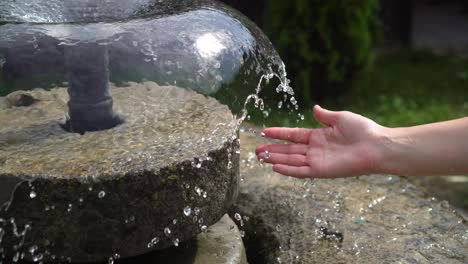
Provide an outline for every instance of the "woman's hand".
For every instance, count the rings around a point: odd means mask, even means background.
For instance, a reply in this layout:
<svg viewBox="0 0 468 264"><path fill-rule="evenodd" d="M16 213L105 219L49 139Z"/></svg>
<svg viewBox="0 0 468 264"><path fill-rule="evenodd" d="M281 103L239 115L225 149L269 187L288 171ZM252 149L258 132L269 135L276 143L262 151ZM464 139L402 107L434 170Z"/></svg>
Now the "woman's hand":
<svg viewBox="0 0 468 264"><path fill-rule="evenodd" d="M256 151L258 158L267 163L273 164L273 170L284 175L305 178L332 178L358 176L377 172L382 155L381 151L382 139L385 138L386 128L365 117L349 112L335 112L326 110L316 105L313 111L315 119L326 128L313 129L293 128L268 128L264 130L265 137L288 141L290 144L271 144L258 147Z"/></svg>

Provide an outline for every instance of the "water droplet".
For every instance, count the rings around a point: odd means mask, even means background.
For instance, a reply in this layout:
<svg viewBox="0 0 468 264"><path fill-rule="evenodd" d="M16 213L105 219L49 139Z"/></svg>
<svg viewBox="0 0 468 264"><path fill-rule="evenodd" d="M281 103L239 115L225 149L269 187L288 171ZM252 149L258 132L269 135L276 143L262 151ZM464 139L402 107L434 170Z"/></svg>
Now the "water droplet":
<svg viewBox="0 0 468 264"><path fill-rule="evenodd" d="M158 237L154 237L150 242L149 244L148 242L148 248L152 248L160 242L160 239Z"/></svg>
<svg viewBox="0 0 468 264"><path fill-rule="evenodd" d="M113 257L110 257L108 260L108 264L114 264L114 260Z"/></svg>
<svg viewBox="0 0 468 264"><path fill-rule="evenodd" d="M83 203L84 201L84 199L80 197L79 200L80 203Z"/></svg>
<svg viewBox="0 0 468 264"><path fill-rule="evenodd" d="M71 212L73 205L72 204L68 204L67 212Z"/></svg>
<svg viewBox="0 0 468 264"><path fill-rule="evenodd" d="M179 239L177 238L176 237L173 241L174 246L177 247L179 246Z"/></svg>
<svg viewBox="0 0 468 264"><path fill-rule="evenodd" d="M201 231L205 233L207 232L208 228L206 225L202 225L204 226L201 226Z"/></svg>
<svg viewBox="0 0 468 264"><path fill-rule="evenodd" d="M20 256L19 252L16 252L16 253L13 258L13 260L12 258L13 262L16 262L14 263L18 262Z"/></svg>
<svg viewBox="0 0 468 264"><path fill-rule="evenodd" d="M33 262L38 262L42 260L43 258L43 254L41 253L38 254L32 257Z"/></svg>
<svg viewBox="0 0 468 264"><path fill-rule="evenodd" d="M187 207L184 208L184 215L188 217L189 216L190 216L192 212L191 208L187 206Z"/></svg>
<svg viewBox="0 0 468 264"><path fill-rule="evenodd" d="M205 191L203 194L203 198L205 198L206 200L207 196L207 192Z"/></svg>
<svg viewBox="0 0 468 264"><path fill-rule="evenodd" d="M34 245L29 248L29 252L30 254L34 254L38 249L38 246L36 245Z"/></svg>
<svg viewBox="0 0 468 264"><path fill-rule="evenodd" d="M29 195L31 199L33 199L37 197L37 193L33 190L29 193L31 194Z"/></svg>
<svg viewBox="0 0 468 264"><path fill-rule="evenodd" d="M89 191L91 192L93 189L93 187L89 187L88 190Z"/></svg>
<svg viewBox="0 0 468 264"><path fill-rule="evenodd" d="M195 207L194 210L195 215L199 215L201 210L199 209L201 208Z"/></svg>
<svg viewBox="0 0 468 264"><path fill-rule="evenodd" d="M283 105L283 103L284 102L280 101L278 103L278 109L281 109Z"/></svg>
<svg viewBox="0 0 468 264"><path fill-rule="evenodd" d="M276 231L279 232L281 231L281 226L280 225L276 225Z"/></svg>
<svg viewBox="0 0 468 264"><path fill-rule="evenodd" d="M177 223L177 219L173 219L173 225L176 225Z"/></svg>
<svg viewBox="0 0 468 264"><path fill-rule="evenodd" d="M171 232L172 233L170 229L167 227L164 229L164 233L167 237L171 236Z"/></svg>
<svg viewBox="0 0 468 264"><path fill-rule="evenodd" d="M260 164L264 164L264 159L261 159L259 160Z"/></svg>
<svg viewBox="0 0 468 264"><path fill-rule="evenodd" d="M234 220L241 221L242 219L242 218L240 214L239 213L235 213L234 218L236 219Z"/></svg>
<svg viewBox="0 0 468 264"><path fill-rule="evenodd" d="M245 236L245 231L241 230L240 233L242 238L246 237Z"/></svg>
<svg viewBox="0 0 468 264"><path fill-rule="evenodd" d="M149 242L147 247L150 248L152 248L160 242L160 239L157 237L154 238Z"/></svg>
<svg viewBox="0 0 468 264"><path fill-rule="evenodd" d="M195 189L195 190L199 197L200 196L202 195L202 189L196 186Z"/></svg>
<svg viewBox="0 0 468 264"><path fill-rule="evenodd" d="M100 191L98 195L98 198L101 199L105 197L106 195L105 191Z"/></svg>
<svg viewBox="0 0 468 264"><path fill-rule="evenodd" d="M261 137L266 137L266 134L263 132L261 132L260 136L261 134Z"/></svg>
<svg viewBox="0 0 468 264"><path fill-rule="evenodd" d="M265 160L266 160L270 158L270 155L269 151L266 150L264 154L264 156Z"/></svg>
<svg viewBox="0 0 468 264"><path fill-rule="evenodd" d="M297 103L297 99L296 101L295 97L291 97L290 100L290 102L294 105L298 104Z"/></svg>

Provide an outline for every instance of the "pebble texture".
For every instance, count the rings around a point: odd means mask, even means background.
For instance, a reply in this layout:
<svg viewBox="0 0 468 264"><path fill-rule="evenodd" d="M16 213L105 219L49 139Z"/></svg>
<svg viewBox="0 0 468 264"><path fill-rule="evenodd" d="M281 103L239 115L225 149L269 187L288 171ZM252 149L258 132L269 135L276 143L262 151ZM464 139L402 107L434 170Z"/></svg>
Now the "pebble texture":
<svg viewBox="0 0 468 264"><path fill-rule="evenodd" d="M241 161L241 176L244 180L241 185L238 202L234 211L251 218L246 224L246 234L245 242L250 262L261 263L436 263L455 264L468 263L468 224L446 201L439 201L428 196L404 178L384 175L345 179L312 181L288 178L273 173L270 166L259 164L253 152L256 146L266 142L257 134L241 133L242 150Z"/></svg>
<svg viewBox="0 0 468 264"><path fill-rule="evenodd" d="M68 96L65 88L59 88L48 91L38 89L28 92L16 92L0 99L0 198L5 199L5 193L11 194L16 183L14 198L0 211L0 231L5 233L0 241L0 253L13 257L18 252L26 252L25 259L33 259L38 256L44 259L71 260L76 263L83 262L103 261L117 253L122 257L134 256L173 245L177 239L181 242L191 238L201 232L201 226L214 224L224 215L236 197L238 189L238 149L237 130L232 113L228 108L215 100L185 89L167 86L163 87L149 82L140 84L132 83L127 87L112 87L111 91L114 101L114 110L125 119L125 123L112 129L82 135L65 132L59 124L64 121ZM26 106L18 106L19 99L26 102ZM156 237L159 243L149 244ZM37 247L31 254L28 249ZM183 213L190 207L190 214Z"/></svg>

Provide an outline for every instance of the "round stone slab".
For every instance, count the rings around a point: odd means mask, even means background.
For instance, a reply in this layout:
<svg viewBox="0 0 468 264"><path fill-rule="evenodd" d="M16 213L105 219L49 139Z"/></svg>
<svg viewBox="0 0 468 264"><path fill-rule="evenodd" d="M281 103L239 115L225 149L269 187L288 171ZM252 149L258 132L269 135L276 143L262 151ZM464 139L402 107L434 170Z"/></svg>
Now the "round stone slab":
<svg viewBox="0 0 468 264"><path fill-rule="evenodd" d="M0 250L6 256L13 257L24 252L24 259L69 260L75 263L101 261L117 254L123 257L139 255L179 243L197 235L203 228L217 222L225 213L236 198L238 190L239 145L236 120L228 107L211 98L196 93L192 90L148 83L131 83L124 87L112 87L111 92L114 102L114 110L126 121L121 125L110 130L88 133L81 135L67 132L61 128L67 108L68 95L65 88L58 88L47 91L39 89L29 92L19 91L0 99L0 192L3 200L8 199L0 213Z"/></svg>

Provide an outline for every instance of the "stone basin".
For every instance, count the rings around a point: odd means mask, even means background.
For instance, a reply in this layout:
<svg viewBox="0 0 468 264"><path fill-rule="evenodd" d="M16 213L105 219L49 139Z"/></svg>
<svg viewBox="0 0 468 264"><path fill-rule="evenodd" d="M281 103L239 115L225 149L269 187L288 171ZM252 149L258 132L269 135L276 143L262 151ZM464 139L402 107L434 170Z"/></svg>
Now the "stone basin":
<svg viewBox="0 0 468 264"><path fill-rule="evenodd" d="M244 239L249 263L363 263L367 264L382 263L428 263L461 264L468 263L468 221L448 202L432 197L403 177L388 175L373 175L355 178L343 179L307 180L285 177L272 172L271 166L259 164L254 154L256 146L270 142L258 135L262 128L247 126L246 131L253 130L256 134L241 131L242 152L240 170L242 180L238 197L234 211L250 218L244 225L246 235Z"/></svg>
<svg viewBox="0 0 468 264"><path fill-rule="evenodd" d="M80 134L66 132L62 127L68 99L66 88L56 88L49 91L38 89L29 92L19 91L0 99L0 198L9 200L0 212L0 226L5 234L0 241L5 255L14 258L18 252L26 252L25 259L70 260L75 263L102 261L117 253L122 257L134 256L175 245L193 237L220 219L227 211L236 198L238 187L238 157L237 123L229 108L215 100L186 89L175 87L163 87L151 82L137 84L130 83L125 87L110 87L115 111L125 120L123 124L109 130Z"/></svg>

